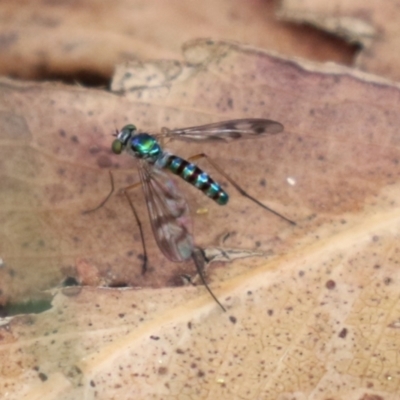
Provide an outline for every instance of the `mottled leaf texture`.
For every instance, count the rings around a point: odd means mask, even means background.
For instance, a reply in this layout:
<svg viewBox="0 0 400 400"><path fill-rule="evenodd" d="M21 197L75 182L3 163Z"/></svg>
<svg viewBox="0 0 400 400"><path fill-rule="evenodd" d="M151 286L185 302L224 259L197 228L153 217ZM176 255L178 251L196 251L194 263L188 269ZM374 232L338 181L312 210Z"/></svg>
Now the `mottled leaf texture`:
<svg viewBox="0 0 400 400"><path fill-rule="evenodd" d="M165 77L166 62L139 63L118 67L112 86L119 96L101 91L53 84L44 85L1 79L0 111L0 293L2 304L17 305L27 299L37 303L54 294L50 309L38 315L20 310L20 315L0 321L0 397L8 399L38 398L55 399L238 399L397 400L399 391L400 305L399 231L400 227L400 88L379 78L337 66L322 66L274 57L261 50L229 43L197 40L184 45L184 62L176 62L176 75ZM240 141L185 142L166 138L163 144L170 152L186 158L204 152L254 197L298 223L294 227L243 198L204 160L198 161L232 196L227 206L219 206L184 181L172 176L189 205L196 245L206 249L206 257L215 260L206 271L210 287L228 312L224 313L202 286L175 287L196 270L192 262L170 263L159 250L154 240L141 188L129 193L141 219L149 252L149 271L141 275L142 253L139 234L129 205L118 189L140 181L134 162L129 155L114 156L110 150L114 131L131 122L148 133L239 118L265 118L282 123L285 131L260 138ZM97 212L81 214L99 204L110 190L109 169L113 170L116 192ZM56 289L64 281L87 285Z"/></svg>
<svg viewBox="0 0 400 400"><path fill-rule="evenodd" d="M355 60L355 66L365 71L381 75L394 80L400 80L400 56L398 51L400 44L400 0L394 0L383 2L379 1L345 0L334 0L327 2L316 0L283 0L280 5L279 15L282 19L296 22L309 24L341 37L348 41L359 45L360 49Z"/></svg>
<svg viewBox="0 0 400 400"><path fill-rule="evenodd" d="M0 46L2 58L0 65L0 75L18 76L27 79L55 77L59 78L75 76L80 82L103 83L108 82L116 64L134 60L146 60L164 58L172 61L166 76L173 80L180 65L174 59L181 60L180 47L183 42L200 37L216 37L249 43L283 53L321 61L331 60L348 63L352 62L352 50L330 36L322 35L307 27L277 21L275 14L277 2L260 0L247 1L239 0L202 0L202 7L195 1L167 0L114 0L112 5L97 0L73 1L55 1L31 0L25 2L21 13L21 3L12 1L0 1ZM141 81L142 68L138 68L135 73L138 85L150 87L153 81ZM152 66L147 63L145 71Z"/></svg>

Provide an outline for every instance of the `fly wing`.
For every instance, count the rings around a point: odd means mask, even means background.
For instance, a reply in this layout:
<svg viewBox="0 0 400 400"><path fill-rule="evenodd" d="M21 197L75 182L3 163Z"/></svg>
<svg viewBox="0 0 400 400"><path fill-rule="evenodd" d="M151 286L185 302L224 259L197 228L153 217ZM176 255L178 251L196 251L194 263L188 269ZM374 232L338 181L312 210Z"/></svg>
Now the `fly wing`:
<svg viewBox="0 0 400 400"><path fill-rule="evenodd" d="M187 260L191 258L193 250L193 238L191 232L191 227L188 204L185 199L169 176L159 168L154 167L146 162L142 162L139 168L139 173L144 191L151 224L154 236L160 249L167 258L175 262L179 262Z"/></svg>
<svg viewBox="0 0 400 400"><path fill-rule="evenodd" d="M283 125L278 122L266 119L252 119L240 119L224 121L205 125L178 129L169 130L168 128L163 128L163 135L172 139L178 139L192 141L205 141L220 140L229 142L230 141L239 139L259 137L266 134L275 134L283 131Z"/></svg>

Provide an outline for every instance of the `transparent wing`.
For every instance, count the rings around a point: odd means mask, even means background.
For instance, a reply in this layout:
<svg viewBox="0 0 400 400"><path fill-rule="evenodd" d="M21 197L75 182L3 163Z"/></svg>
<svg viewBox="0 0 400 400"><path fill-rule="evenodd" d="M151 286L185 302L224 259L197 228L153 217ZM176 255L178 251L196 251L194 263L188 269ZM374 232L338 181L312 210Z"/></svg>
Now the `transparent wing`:
<svg viewBox="0 0 400 400"><path fill-rule="evenodd" d="M239 139L260 137L265 134L275 134L283 131L283 125L278 122L266 119L236 119L198 126L171 130L167 128L163 128L162 133L163 135L172 139L177 139L193 141L210 141L215 140L230 141Z"/></svg>
<svg viewBox="0 0 400 400"><path fill-rule="evenodd" d="M154 236L160 249L166 257L172 261L178 262L187 260L191 258L193 250L193 238L191 232L191 225L189 215L189 209L186 200L179 191L174 183L166 173L161 170L150 165L146 162L142 162L139 166L139 173L144 191L151 224Z"/></svg>

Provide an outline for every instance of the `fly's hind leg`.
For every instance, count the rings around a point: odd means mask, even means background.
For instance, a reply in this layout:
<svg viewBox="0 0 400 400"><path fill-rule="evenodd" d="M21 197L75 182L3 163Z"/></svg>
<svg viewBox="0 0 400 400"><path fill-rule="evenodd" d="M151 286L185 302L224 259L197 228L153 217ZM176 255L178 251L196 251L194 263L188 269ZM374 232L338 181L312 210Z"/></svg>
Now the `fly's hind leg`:
<svg viewBox="0 0 400 400"><path fill-rule="evenodd" d="M296 223L277 212L265 205L255 198L247 193L244 189L225 172L220 166L205 153L201 153L192 156L187 159L191 161L195 161L203 158L207 159L210 164L229 182L230 182L241 195L249 199L261 207L270 212L281 218L291 224L296 226Z"/></svg>
<svg viewBox="0 0 400 400"><path fill-rule="evenodd" d="M193 250L192 254L192 258L195 264L198 275L199 275L202 282L211 296L214 300L221 308L225 313L227 311L214 294L208 285L205 278L204 273L204 268L208 261L206 258L204 251L200 248L198 247L194 247Z"/></svg>

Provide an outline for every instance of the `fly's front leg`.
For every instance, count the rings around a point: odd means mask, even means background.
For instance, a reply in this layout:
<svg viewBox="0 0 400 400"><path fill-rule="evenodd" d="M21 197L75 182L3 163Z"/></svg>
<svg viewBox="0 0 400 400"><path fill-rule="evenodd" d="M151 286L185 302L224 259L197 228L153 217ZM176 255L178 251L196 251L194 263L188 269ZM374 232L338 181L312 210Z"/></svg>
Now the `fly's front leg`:
<svg viewBox="0 0 400 400"><path fill-rule="evenodd" d="M146 245L145 243L142 225L137 212L134 206L132 201L129 196L127 192L130 190L137 188L141 183L142 182L138 182L123 189L122 190L126 197L128 201L135 218L138 226L139 228L143 251L143 257L142 274L145 274L147 270L147 266L148 260Z"/></svg>
<svg viewBox="0 0 400 400"><path fill-rule="evenodd" d="M141 222L139 218L136 210L130 198L129 197L127 192L140 186L141 182L136 183L122 189L121 190L125 195L129 203L139 228L140 234L143 250L143 260L142 273L145 273L147 269L147 264L148 260L146 247L145 244L142 226ZM111 185L111 189L109 193L105 198L99 205L92 209L84 211L83 214L87 214L96 211L104 206L108 201L114 192L115 190L114 179L111 170L109 172Z"/></svg>
<svg viewBox="0 0 400 400"><path fill-rule="evenodd" d="M115 189L113 175L110 169L108 172L110 172L109 173L111 185L111 189L109 193L103 201L97 206L95 208L83 211L82 214L88 214L92 212L96 211L101 208L105 205L112 195Z"/></svg>
<svg viewBox="0 0 400 400"><path fill-rule="evenodd" d="M296 225L296 223L277 212L265 205L255 198L247 193L244 189L225 172L220 166L205 153L199 153L201 154L194 155L188 158L189 161L195 161L203 158L207 159L210 164L223 176L227 179L227 181L231 183L241 195L249 199L261 207L281 218L293 225Z"/></svg>

